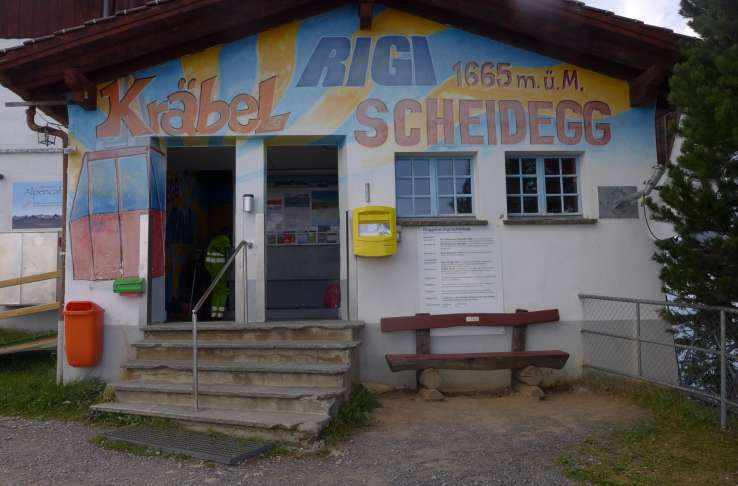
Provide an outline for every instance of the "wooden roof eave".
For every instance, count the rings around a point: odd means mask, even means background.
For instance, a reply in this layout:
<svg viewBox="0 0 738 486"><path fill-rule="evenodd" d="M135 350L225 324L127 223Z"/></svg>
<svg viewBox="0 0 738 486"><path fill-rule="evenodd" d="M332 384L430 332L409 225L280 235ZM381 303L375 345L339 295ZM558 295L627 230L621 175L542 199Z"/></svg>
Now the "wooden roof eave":
<svg viewBox="0 0 738 486"><path fill-rule="evenodd" d="M25 99L47 92L46 100L64 97L69 89L64 83L65 72L72 66L93 81L101 82L196 51L251 35L288 21L308 17L337 6L349 0L316 1L312 0L254 0L247 10L236 0L162 0L157 4L151 3L145 8L71 30L54 40L41 41L7 53L0 58L0 81ZM679 58L679 36L665 29L648 26L610 14L595 14L596 10L568 0L504 0L483 2L467 0L381 0L388 6L445 23L528 50L628 81L649 101L654 94L653 85L664 86L663 78ZM567 31L565 25L579 25L577 29ZM52 116L60 120L60 110L54 110ZM213 20L203 23L205 17Z"/></svg>

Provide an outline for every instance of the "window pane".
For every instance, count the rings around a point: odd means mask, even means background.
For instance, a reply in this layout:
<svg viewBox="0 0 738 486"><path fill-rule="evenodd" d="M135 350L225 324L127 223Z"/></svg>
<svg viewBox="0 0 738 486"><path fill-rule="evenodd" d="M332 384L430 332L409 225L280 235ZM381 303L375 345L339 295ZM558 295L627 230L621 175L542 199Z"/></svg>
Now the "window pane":
<svg viewBox="0 0 738 486"><path fill-rule="evenodd" d="M430 178L422 178L420 179L414 179L414 191L415 195L430 195Z"/></svg>
<svg viewBox="0 0 738 486"><path fill-rule="evenodd" d="M470 160L466 159L462 159L460 160L458 159L454 161L455 173L456 176L463 175L470 175Z"/></svg>
<svg viewBox="0 0 738 486"><path fill-rule="evenodd" d="M429 160L413 160L413 175L416 177L420 176L424 177L428 177L430 175Z"/></svg>
<svg viewBox="0 0 738 486"><path fill-rule="evenodd" d="M561 194L561 183L559 177L546 177L546 194Z"/></svg>
<svg viewBox="0 0 738 486"><path fill-rule="evenodd" d="M523 208L525 213L538 213L538 197L523 197Z"/></svg>
<svg viewBox="0 0 738 486"><path fill-rule="evenodd" d="M521 197L507 197L507 207L508 213L515 214L522 212L521 203Z"/></svg>
<svg viewBox="0 0 738 486"><path fill-rule="evenodd" d="M439 214L455 214L454 201L453 197L442 197L438 199L438 206Z"/></svg>
<svg viewBox="0 0 738 486"><path fill-rule="evenodd" d="M556 196L552 197L546 197L547 213L561 213L562 208L561 205L561 196Z"/></svg>
<svg viewBox="0 0 738 486"><path fill-rule="evenodd" d="M545 175L556 175L560 174L559 158L546 158L544 163L545 167Z"/></svg>
<svg viewBox="0 0 738 486"><path fill-rule="evenodd" d="M563 158L562 161L563 174L575 174L577 173L576 168L576 159L572 158Z"/></svg>
<svg viewBox="0 0 738 486"><path fill-rule="evenodd" d="M454 193L453 178L438 178L438 195L453 195Z"/></svg>
<svg viewBox="0 0 738 486"><path fill-rule="evenodd" d="M513 175L520 174L520 164L518 159L507 159L506 162L506 174L509 175Z"/></svg>
<svg viewBox="0 0 738 486"><path fill-rule="evenodd" d="M456 194L471 194L471 179L456 179Z"/></svg>
<svg viewBox="0 0 738 486"><path fill-rule="evenodd" d="M397 210L398 216L405 217L413 216L412 199L406 198L397 198Z"/></svg>
<svg viewBox="0 0 738 486"><path fill-rule="evenodd" d="M523 192L527 194L537 194L537 179L530 177L524 177L523 180Z"/></svg>
<svg viewBox="0 0 738 486"><path fill-rule="evenodd" d="M440 176L453 176L453 162L449 159L439 159L437 162L437 174Z"/></svg>
<svg viewBox="0 0 738 486"><path fill-rule="evenodd" d="M396 179L396 192L398 196L407 196L412 195L412 179Z"/></svg>
<svg viewBox="0 0 738 486"><path fill-rule="evenodd" d="M147 159L142 156L120 158L119 163L120 193L120 202L122 210L137 210L148 209L149 206L148 201L149 197L147 185L140 182L146 181L148 177Z"/></svg>
<svg viewBox="0 0 738 486"><path fill-rule="evenodd" d="M410 160L397 160L396 165L396 177L412 177L412 166Z"/></svg>
<svg viewBox="0 0 738 486"><path fill-rule="evenodd" d="M522 159L522 173L525 174L536 174L536 159L525 158L527 159Z"/></svg>
<svg viewBox="0 0 738 486"><path fill-rule="evenodd" d="M564 213L578 213L578 196L564 196Z"/></svg>
<svg viewBox="0 0 738 486"><path fill-rule="evenodd" d="M521 190L520 179L517 177L507 177L507 194L520 194Z"/></svg>
<svg viewBox="0 0 738 486"><path fill-rule="evenodd" d="M563 180L563 185L564 193L571 194L577 194L577 184L576 177L564 177Z"/></svg>
<svg viewBox="0 0 738 486"><path fill-rule="evenodd" d="M457 210L458 214L472 214L472 197L457 197L456 202L457 200Z"/></svg>
<svg viewBox="0 0 738 486"><path fill-rule="evenodd" d="M106 159L102 160L90 161L91 174L92 178L92 212L95 214L118 212L118 193L115 160Z"/></svg>
<svg viewBox="0 0 738 486"><path fill-rule="evenodd" d="M430 198L415 198L415 215L421 216L426 215L431 215L431 202Z"/></svg>

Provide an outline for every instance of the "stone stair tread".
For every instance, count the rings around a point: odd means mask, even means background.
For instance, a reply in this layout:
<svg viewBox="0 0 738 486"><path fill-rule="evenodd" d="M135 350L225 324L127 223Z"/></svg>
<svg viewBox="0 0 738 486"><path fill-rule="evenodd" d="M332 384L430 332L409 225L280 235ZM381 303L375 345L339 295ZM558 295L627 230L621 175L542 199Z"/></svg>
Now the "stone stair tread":
<svg viewBox="0 0 738 486"><path fill-rule="evenodd" d="M92 405L92 409L101 412L129 414L158 417L185 421L234 426L238 426L265 429L282 429L317 434L330 420L329 415L299 412L277 412L255 411L248 410L238 411L209 408L201 408L196 411L191 407L155 404L136 404L111 402Z"/></svg>
<svg viewBox="0 0 738 486"><path fill-rule="evenodd" d="M299 329L315 327L335 330L359 328L364 326L364 322L354 321L328 320L304 320L302 321L274 321L263 323L253 323L245 324L232 321L208 321L198 322L198 331L202 330L225 331L258 330L293 329ZM149 326L144 330L145 332L168 331L186 331L191 330L193 324L186 322L180 323L156 324Z"/></svg>
<svg viewBox="0 0 738 486"><path fill-rule="evenodd" d="M356 347L361 343L358 341L329 341L307 340L256 341L234 340L226 341L206 340L202 340L198 342L198 348L203 349L283 349L306 350L338 350L351 349ZM192 348L192 340L188 339L182 340L154 340L149 339L132 344L137 348Z"/></svg>
<svg viewBox="0 0 738 486"><path fill-rule="evenodd" d="M303 387L281 387L257 385L209 384L199 384L199 391L200 395L211 395L230 396L276 398L297 399L307 397L321 399L337 397L345 391L339 388ZM192 385L188 383L140 380L131 380L129 381L115 382L110 384L115 390L186 394L192 394Z"/></svg>
<svg viewBox="0 0 738 486"><path fill-rule="evenodd" d="M203 371L246 372L296 373L337 375L346 373L350 371L350 364L279 364L248 362L233 362L221 363L203 362L198 364L198 370ZM123 368L132 369L147 369L168 368L180 371L192 371L192 361L170 360L129 360L122 365Z"/></svg>

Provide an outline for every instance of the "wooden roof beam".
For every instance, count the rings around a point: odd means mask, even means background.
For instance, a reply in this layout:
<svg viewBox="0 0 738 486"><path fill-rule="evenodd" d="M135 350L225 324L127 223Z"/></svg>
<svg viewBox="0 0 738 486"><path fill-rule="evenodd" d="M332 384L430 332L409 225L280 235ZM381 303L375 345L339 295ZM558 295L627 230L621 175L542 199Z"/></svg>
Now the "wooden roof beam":
<svg viewBox="0 0 738 486"><path fill-rule="evenodd" d="M657 99L662 87L667 80L670 71L659 65L653 65L637 77L629 81L630 91L630 102L632 107L640 107L647 106L654 103Z"/></svg>
<svg viewBox="0 0 738 486"><path fill-rule="evenodd" d="M359 10L360 26L361 30L371 30L372 26L374 1L359 1Z"/></svg>
<svg viewBox="0 0 738 486"><path fill-rule="evenodd" d="M64 78L65 84L72 93L72 101L81 106L88 111L93 111L97 109L97 92L96 85L84 74L79 69L71 68L64 71Z"/></svg>

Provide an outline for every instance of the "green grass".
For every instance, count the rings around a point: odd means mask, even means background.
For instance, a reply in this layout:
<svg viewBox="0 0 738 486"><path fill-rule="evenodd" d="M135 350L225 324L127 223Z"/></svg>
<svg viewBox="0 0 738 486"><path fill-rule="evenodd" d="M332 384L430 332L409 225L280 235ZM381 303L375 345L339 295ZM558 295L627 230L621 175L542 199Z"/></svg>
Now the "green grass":
<svg viewBox="0 0 738 486"><path fill-rule="evenodd" d="M716 410L674 391L646 384L620 381L599 377L585 383L590 389L627 398L647 411L647 416L631 426L618 431L608 437L591 437L559 459L568 477L581 483L603 485L690 485L694 484L715 485L738 485L738 433L735 421L728 431L721 431Z"/></svg>
<svg viewBox="0 0 738 486"><path fill-rule="evenodd" d="M19 344L45 337L56 336L56 331L34 332L19 331L12 329L0 329L0 347L11 345Z"/></svg>
<svg viewBox="0 0 738 486"><path fill-rule="evenodd" d="M327 445L333 445L345 439L359 428L367 426L371 423L371 414L375 409L379 408L381 404L377 397L363 387L358 387L351 396L349 401L343 404L339 409L336 415L323 432L322 437L325 441Z"/></svg>
<svg viewBox="0 0 738 486"><path fill-rule="evenodd" d="M62 385L56 385L56 355L51 353L8 356L0 358L0 415L13 416L40 419L54 419L83 421L87 419L89 406L100 399L105 384L95 379L82 380Z"/></svg>

